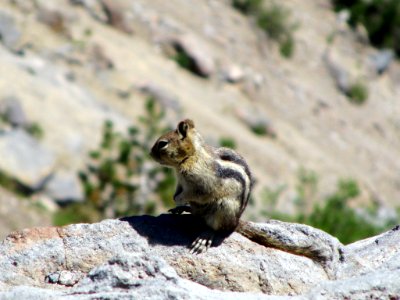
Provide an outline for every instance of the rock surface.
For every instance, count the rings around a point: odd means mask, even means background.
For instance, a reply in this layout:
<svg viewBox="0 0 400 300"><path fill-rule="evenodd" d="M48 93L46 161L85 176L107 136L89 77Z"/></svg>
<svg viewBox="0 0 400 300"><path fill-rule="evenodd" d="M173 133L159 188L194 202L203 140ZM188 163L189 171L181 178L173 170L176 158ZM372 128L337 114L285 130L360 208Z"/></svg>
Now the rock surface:
<svg viewBox="0 0 400 300"><path fill-rule="evenodd" d="M42 145L36 140L23 130L17 129L11 131L0 133L0 151L2 159L0 161L0 171L7 174L32 190L38 189L42 186L53 170L55 165L55 158L53 153Z"/></svg>
<svg viewBox="0 0 400 300"><path fill-rule="evenodd" d="M400 296L400 226L378 236L344 246L334 242L337 251L340 247L341 258L329 266L335 278L329 279L328 272L318 261L276 249L268 248L252 242L237 233L233 234L219 245L200 255L190 255L187 247L197 234L200 224L190 215L162 215L158 217L141 216L115 220L107 220L94 224L77 224L64 227L52 227L34 228L12 233L0 244L0 252L0 299L135 299L139 297L147 299L275 299L296 299L349 298L353 299L376 298L395 298ZM310 244L319 245L318 230L310 228L302 232L293 230L302 224L275 223L253 224L261 230L278 238L287 239L281 230L271 231L274 226L291 229L293 240L302 240Z"/></svg>

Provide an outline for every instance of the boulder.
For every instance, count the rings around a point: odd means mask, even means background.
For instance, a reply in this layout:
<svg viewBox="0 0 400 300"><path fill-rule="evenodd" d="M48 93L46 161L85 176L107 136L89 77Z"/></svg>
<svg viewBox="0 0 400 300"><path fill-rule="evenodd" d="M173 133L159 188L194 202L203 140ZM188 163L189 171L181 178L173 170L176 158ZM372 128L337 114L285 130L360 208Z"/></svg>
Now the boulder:
<svg viewBox="0 0 400 300"><path fill-rule="evenodd" d="M23 109L20 101L17 97L11 96L7 96L0 100L0 116L1 116L9 123L13 126L18 127L23 127L28 125L28 121L25 113Z"/></svg>
<svg viewBox="0 0 400 300"><path fill-rule="evenodd" d="M56 202L61 203L75 202L83 200L84 196L82 187L80 182L77 176L74 172L62 171L58 171L50 178L46 184L45 188L45 192L48 196L56 201Z"/></svg>
<svg viewBox="0 0 400 300"><path fill-rule="evenodd" d="M209 77L215 73L216 68L213 55L208 48L205 43L202 43L200 39L188 33L175 36L167 39L167 43L171 44L178 52L183 52L190 59L194 69L193 72L200 76L205 77Z"/></svg>
<svg viewBox="0 0 400 300"><path fill-rule="evenodd" d="M333 264L323 266L320 261L292 253L292 249L281 250L254 243L236 232L201 255L190 254L187 247L199 232L201 224L190 215L162 215L158 217L142 216L132 217L119 220L107 220L94 224L76 224L63 227L33 228L11 233L0 245L0 298L5 299L85 299L115 299L119 298L130 299L140 298L151 299L274 299L279 295L279 299L362 298L392 298L400 295L398 280L400 273L400 232L399 227L378 236L346 246L331 242L336 251L340 249L340 258ZM273 239L283 238L288 245L293 242L314 248L324 247L325 239L335 241L336 239L309 226L303 231L304 225L280 222L250 224ZM328 272L336 275L330 280ZM286 235L291 232L291 237Z"/></svg>
<svg viewBox="0 0 400 300"><path fill-rule="evenodd" d="M46 148L24 130L20 129L16 129L6 132L0 133L0 171L10 177L17 180L21 184L30 189L35 190L41 188L55 167L55 158L52 152Z"/></svg>
<svg viewBox="0 0 400 300"><path fill-rule="evenodd" d="M21 37L21 33L20 31L17 27L14 18L6 12L0 11L0 39L4 46L10 50L15 50L18 45L19 41Z"/></svg>

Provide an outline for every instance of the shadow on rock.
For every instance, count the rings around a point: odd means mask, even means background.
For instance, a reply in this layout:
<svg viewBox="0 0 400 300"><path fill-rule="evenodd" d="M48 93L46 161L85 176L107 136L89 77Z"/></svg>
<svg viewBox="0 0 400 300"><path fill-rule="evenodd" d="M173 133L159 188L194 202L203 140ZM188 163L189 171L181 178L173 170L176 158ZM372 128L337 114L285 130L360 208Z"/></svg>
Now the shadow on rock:
<svg viewBox="0 0 400 300"><path fill-rule="evenodd" d="M119 219L122 221L128 222L132 228L142 236L146 238L150 244L158 244L170 246L178 245L183 246L190 246L193 241L207 228L203 221L199 218L190 214L175 215L171 214L162 214L156 217L147 215L126 217ZM219 246L227 236L219 236L214 239L212 247Z"/></svg>

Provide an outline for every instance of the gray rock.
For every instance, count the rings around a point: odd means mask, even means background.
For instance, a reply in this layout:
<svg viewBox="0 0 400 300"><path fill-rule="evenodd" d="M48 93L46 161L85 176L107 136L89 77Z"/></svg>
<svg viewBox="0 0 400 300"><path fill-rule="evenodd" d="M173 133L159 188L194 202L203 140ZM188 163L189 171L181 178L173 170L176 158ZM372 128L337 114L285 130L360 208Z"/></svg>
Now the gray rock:
<svg viewBox="0 0 400 300"><path fill-rule="evenodd" d="M266 135L270 137L275 138L277 135L276 131L272 123L264 113L254 108L248 109L237 109L235 112L236 116L253 131L256 135Z"/></svg>
<svg viewBox="0 0 400 300"><path fill-rule="evenodd" d="M272 249L255 244L238 234L234 234L220 247L211 249L204 255L191 255L187 247L198 233L197 224L190 215L177 216L163 215L159 217L137 217L129 218L125 221L109 220L96 224L80 224L59 228L41 228L26 230L8 236L0 249L0 268L8 271L0 275L0 282L10 286L22 284L34 286L51 288L47 282L60 280L53 273L65 270L86 273L118 254L128 253L143 253L150 261L154 257L161 257L171 265L181 277L212 288L221 290L263 292L273 294L298 294L306 291L319 282L327 279L327 274L320 265L307 258ZM311 276L303 277L303 272L308 272ZM237 255L238 250L241 254Z"/></svg>
<svg viewBox="0 0 400 300"><path fill-rule="evenodd" d="M371 58L375 71L379 74L383 74L388 68L392 62L395 56L394 51L390 49L386 49L378 52L374 55Z"/></svg>
<svg viewBox="0 0 400 300"><path fill-rule="evenodd" d="M149 257L142 254L127 253L113 258L105 264L92 270L85 279L80 282L78 286L73 288L70 292L74 295L86 295L91 294L101 298L119 298L129 297L129 299L232 299L263 299L266 297L260 294L223 292L209 289L203 286L181 278L177 274L164 260L158 257Z"/></svg>
<svg viewBox="0 0 400 300"><path fill-rule="evenodd" d="M198 232L200 223L190 215L162 215L158 217L145 216L128 218L121 220L108 220L95 224L77 224L59 228L53 227L28 229L10 234L0 245L0 299L185 299L319 299L346 298L357 299L394 297L400 293L399 277L400 273L400 229L396 228L379 236L343 247L343 258L330 266L338 269L336 280L330 280L318 261L301 256L253 243L239 234L235 233L207 252L199 255L191 255L187 247ZM323 253L330 240L336 240L324 233L305 225L277 222L262 224L253 224L273 240L286 240L287 246L296 241L313 252ZM368 261L372 268L367 269L358 261ZM328 248L336 248L341 245L333 243Z"/></svg>
<svg viewBox="0 0 400 300"><path fill-rule="evenodd" d="M108 24L119 30L128 34L132 34L134 31L130 23L126 17L126 9L120 4L122 3L117 1L101 0L70 0L71 3L75 5L82 5L95 20Z"/></svg>
<svg viewBox="0 0 400 300"><path fill-rule="evenodd" d="M350 80L351 81L350 77L348 73L343 66L342 66L337 62L332 59L330 51L329 50L325 53L324 54L323 59L328 70L338 89L344 94L348 94L351 84Z"/></svg>
<svg viewBox="0 0 400 300"><path fill-rule="evenodd" d="M11 289L6 292L0 293L0 300L12 300L16 299L25 300L53 300L58 299L62 296L62 292L40 288L29 286L25 286L21 285Z"/></svg>
<svg viewBox="0 0 400 300"><path fill-rule="evenodd" d="M170 109L177 113L181 113L182 111L182 107L177 96L171 92L155 84L150 82L145 82L147 83L138 84L136 87L139 91L148 96L151 97L157 101L166 109Z"/></svg>
<svg viewBox="0 0 400 300"><path fill-rule="evenodd" d="M5 47L6 47L11 50L16 50L16 48L20 39L21 35L21 33L19 29L18 29L12 16L6 13L7 12L0 11L0 38Z"/></svg>
<svg viewBox="0 0 400 300"><path fill-rule="evenodd" d="M242 69L242 68L237 65L229 65L228 67L227 65L223 71L223 79L228 82L231 83L236 83L242 81L245 75L243 70Z"/></svg>
<svg viewBox="0 0 400 300"><path fill-rule="evenodd" d="M83 190L80 182L75 173L71 172L62 171L58 171L52 176L46 184L45 189L45 193L51 198L60 203L81 201L84 197L83 194Z"/></svg>
<svg viewBox="0 0 400 300"><path fill-rule="evenodd" d="M400 224L391 230L380 235L356 242L346 246L343 251L343 259L345 263L340 266L339 273L339 278L347 278L371 272L374 272L381 268L382 271L400 269L400 260L395 260L394 257L399 257L400 251Z"/></svg>
<svg viewBox="0 0 400 300"><path fill-rule="evenodd" d="M400 292L400 269L395 270L381 270L377 272L373 272L363 275L347 279L321 283L318 287L314 289L307 295L309 299L386 299L398 299Z"/></svg>
<svg viewBox="0 0 400 300"><path fill-rule="evenodd" d="M198 75L205 77L209 77L215 73L215 64L213 56L207 48L205 44L201 43L200 39L190 34L184 34L182 35L178 35L168 40L178 51L184 52L192 61L194 65L195 71Z"/></svg>
<svg viewBox="0 0 400 300"><path fill-rule="evenodd" d="M86 10L92 17L98 21L105 23L107 22L107 17L102 7L102 5L101 1L95 0L70 0L71 4L75 5L79 5L84 6Z"/></svg>
<svg viewBox="0 0 400 300"><path fill-rule="evenodd" d="M60 271L57 271L46 276L45 281L49 283L58 284L66 286L71 286L75 285L78 281L84 277L84 274L78 271L75 271L64 270Z"/></svg>
<svg viewBox="0 0 400 300"><path fill-rule="evenodd" d="M9 96L4 98L0 101L0 115L4 117L8 123L9 123L13 126L18 127L23 127L28 125L28 121L26 115L18 98L17 98L13 96Z"/></svg>
<svg viewBox="0 0 400 300"><path fill-rule="evenodd" d="M36 140L23 130L18 129L0 134L0 157L2 158L0 161L0 171L13 178L25 186L35 190L41 188L45 181L52 172L55 166L55 159L53 154L49 150L45 148Z"/></svg>

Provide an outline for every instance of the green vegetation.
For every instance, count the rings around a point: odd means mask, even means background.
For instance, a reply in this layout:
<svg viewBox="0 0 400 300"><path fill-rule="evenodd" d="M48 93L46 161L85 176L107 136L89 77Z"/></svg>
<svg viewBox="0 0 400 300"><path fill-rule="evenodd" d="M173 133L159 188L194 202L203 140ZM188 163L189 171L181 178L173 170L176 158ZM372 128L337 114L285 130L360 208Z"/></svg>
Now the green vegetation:
<svg viewBox="0 0 400 300"><path fill-rule="evenodd" d="M200 69L198 65L194 59L179 45L175 45L174 48L174 52L171 58L182 68L185 69L195 75L201 77L208 77L208 75L204 74Z"/></svg>
<svg viewBox="0 0 400 300"><path fill-rule="evenodd" d="M298 199L296 199L296 205L299 211L297 215L292 216L276 211L275 207L280 196L286 187L282 186L275 189L264 189L264 198L266 210L262 212L269 217L291 222L304 223L323 230L338 238L342 243L346 244L371 236L378 234L394 225L396 220L389 220L383 225L376 225L369 221L364 215L368 215L372 220L377 218L376 213L376 208L371 208L363 212L364 216L348 205L350 200L358 196L360 191L357 183L353 179L340 180L337 186L337 190L322 201L316 201L317 204L312 208L311 212L306 212L306 201L310 201L310 197L315 197L318 179L314 172L301 169L299 173L298 184L297 188L298 194Z"/></svg>
<svg viewBox="0 0 400 300"><path fill-rule="evenodd" d="M243 13L247 15L248 14L253 14L255 13L261 8L263 0L233 0L232 2L232 6Z"/></svg>
<svg viewBox="0 0 400 300"><path fill-rule="evenodd" d="M295 46L293 35L296 26L290 22L290 12L282 6L270 1L264 4L262 0L233 0L231 5L246 15L254 17L259 28L261 28L270 38L278 43L280 47L280 51L282 56L289 58L293 55Z"/></svg>
<svg viewBox="0 0 400 300"><path fill-rule="evenodd" d="M221 139L220 137L219 143L221 147L225 147L233 149L236 149L237 147L236 142L233 138L229 137L222 137Z"/></svg>
<svg viewBox="0 0 400 300"><path fill-rule="evenodd" d="M23 186L16 180L11 177L3 172L0 171L0 186L17 195L23 196L27 196L32 192L27 189L27 188Z"/></svg>
<svg viewBox="0 0 400 300"><path fill-rule="evenodd" d="M25 129L30 135L39 140L43 138L44 134L44 131L42 127L38 123L34 122L25 127Z"/></svg>
<svg viewBox="0 0 400 300"><path fill-rule="evenodd" d="M363 83L359 81L354 83L350 86L350 87L347 95L350 102L351 102L358 105L364 104L368 97L368 91L367 86Z"/></svg>
<svg viewBox="0 0 400 300"><path fill-rule="evenodd" d="M306 204L315 200L316 195L318 187L318 177L315 171L300 168L297 175L298 181L296 188L297 196L295 199L295 203L300 211L304 211L304 208L308 205Z"/></svg>
<svg viewBox="0 0 400 300"><path fill-rule="evenodd" d="M175 55L173 56L173 60L181 67L191 72L192 73L197 74L197 71L195 63L191 57L184 51L181 49L177 47L176 47L175 51L176 51Z"/></svg>
<svg viewBox="0 0 400 300"><path fill-rule="evenodd" d="M268 131L265 125L263 124L256 124L252 126L251 125L251 129L254 134L261 136L267 135Z"/></svg>
<svg viewBox="0 0 400 300"><path fill-rule="evenodd" d="M289 19L290 15L289 11L285 9L281 6L274 3L272 3L265 8L260 10L260 11L257 15L257 23L260 28L267 33L270 38L278 42L280 46L280 51L283 56L288 58L292 56L294 49L294 43L293 34L294 26L289 24Z"/></svg>
<svg viewBox="0 0 400 300"><path fill-rule="evenodd" d="M349 24L354 27L361 23L366 29L370 40L372 44L379 48L390 48L394 50L399 57L400 55L400 0L395 0L332 0L335 10L338 11L345 9L349 10L350 14Z"/></svg>
<svg viewBox="0 0 400 300"><path fill-rule="evenodd" d="M169 129L163 125L164 119L164 112L153 99L149 99L146 104L146 115L139 119L142 131L137 127L133 126L129 128L127 133L123 134L115 130L112 122L107 120L104 124L102 138L99 148L90 153L90 162L85 169L79 173L84 189L86 198L86 202L67 206L59 210L54 217L54 224L59 225L76 222L94 222L106 218L112 218L135 214L150 214L155 212L157 208L165 206L172 206L175 181L172 171L149 162L148 152L154 141L163 133Z"/></svg>

